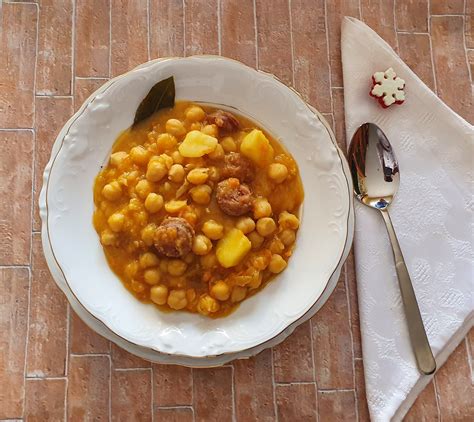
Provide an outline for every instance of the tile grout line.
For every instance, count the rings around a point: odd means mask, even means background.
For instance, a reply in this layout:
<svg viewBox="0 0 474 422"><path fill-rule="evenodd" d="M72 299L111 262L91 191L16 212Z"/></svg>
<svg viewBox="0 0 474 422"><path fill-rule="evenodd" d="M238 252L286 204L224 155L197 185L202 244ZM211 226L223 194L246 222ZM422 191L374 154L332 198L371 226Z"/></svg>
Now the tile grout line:
<svg viewBox="0 0 474 422"><path fill-rule="evenodd" d="M256 0L253 0L253 8L254 28L254 33L255 53L255 61L256 69L259 69L259 63L258 42L257 15L256 4Z"/></svg>
<svg viewBox="0 0 474 422"><path fill-rule="evenodd" d="M57 95L39 94L35 94L35 98L40 98L59 99L71 99L74 97L71 95Z"/></svg>
<svg viewBox="0 0 474 422"><path fill-rule="evenodd" d="M474 373L473 360L470 345L468 339L468 335L466 335L466 336L464 339L466 343L467 354L467 358L470 370L471 376L471 384L473 384L474 386Z"/></svg>
<svg viewBox="0 0 474 422"><path fill-rule="evenodd" d="M150 23L150 0L148 0L146 1L147 21L147 60L150 61L151 57L151 50L150 46L151 42Z"/></svg>
<svg viewBox="0 0 474 422"><path fill-rule="evenodd" d="M434 86L435 94L438 95L437 81L437 77L435 69L434 57L431 33L431 1L428 1L428 23L427 21L428 29L428 33L430 48L430 54L432 73Z"/></svg>
<svg viewBox="0 0 474 422"><path fill-rule="evenodd" d="M276 388L278 384L275 381L274 357L274 350L272 346L270 355L271 359L271 363L272 375L271 373L272 381L272 389L273 403L274 409L275 421L278 422L279 418L278 413L278 409L276 395Z"/></svg>
<svg viewBox="0 0 474 422"><path fill-rule="evenodd" d="M76 0L72 0L71 36L71 73L70 92L73 99L72 104L74 111L76 106L75 101L75 53L76 31Z"/></svg>
<svg viewBox="0 0 474 422"><path fill-rule="evenodd" d="M348 308L348 318L351 344L351 348L353 377L353 383L354 389L356 384L355 379L355 362L354 341L352 321L352 309L350 301L348 277L347 276L347 258L344 264L344 282L346 293L346 301Z"/></svg>
<svg viewBox="0 0 474 422"><path fill-rule="evenodd" d="M393 19L394 25L393 23L394 28L393 28L395 33L396 51L396 52L398 56L399 50L399 45L398 38L397 29L396 10L395 12L396 4L396 0L393 1L392 11L393 15Z"/></svg>
<svg viewBox="0 0 474 422"><path fill-rule="evenodd" d="M231 382L232 391L231 389L232 395L232 420L233 422L237 422L236 411L236 404L235 385L235 369L233 365L230 365L231 370L231 374L232 384Z"/></svg>
<svg viewBox="0 0 474 422"><path fill-rule="evenodd" d="M27 313L27 317L26 336L24 350L24 367L23 372L24 384L22 402L22 416L24 416L25 407L26 399L26 390L27 370L27 366L28 348L29 342L30 320L31 296L32 272L30 266L28 269L28 296Z"/></svg>
<svg viewBox="0 0 474 422"><path fill-rule="evenodd" d="M75 79L82 80L103 80L107 81L109 78L105 76L96 76L98 77L92 76L75 76Z"/></svg>
<svg viewBox="0 0 474 422"><path fill-rule="evenodd" d="M114 366L113 371L116 372L133 372L148 371L152 372L152 367L146 367L128 368L115 368Z"/></svg>
<svg viewBox="0 0 474 422"><path fill-rule="evenodd" d="M154 412L155 388L154 384L155 376L155 365L152 364L150 367L150 375L151 379L150 380L151 400L150 404L151 408L151 422L154 422L155 419Z"/></svg>
<svg viewBox="0 0 474 422"><path fill-rule="evenodd" d="M24 350L23 383L24 384L22 402L22 417L25 413L26 397L26 384L27 368L29 344L30 327L31 307L32 274L33 239L33 222L35 171L36 139L36 110L35 97L36 89L37 67L38 50L39 40L39 5L35 4L36 14L36 29L35 50L35 54L32 98L33 108L33 126L32 130L33 136L33 142L31 168L31 191L30 214L30 245L29 254L28 277L28 291L27 308L26 331L26 336Z"/></svg>
<svg viewBox="0 0 474 422"><path fill-rule="evenodd" d="M328 18L327 7L327 0L324 0L324 10L325 28L326 44L327 54L327 58L329 73L329 88L331 107L331 112L333 115L333 125L332 130L336 129L335 128L334 109L334 102L332 90L332 69L330 55L330 49L328 32L329 32Z"/></svg>
<svg viewBox="0 0 474 422"><path fill-rule="evenodd" d="M108 0L109 10L109 46L108 67L108 78L110 79L112 76L112 0Z"/></svg>
<svg viewBox="0 0 474 422"><path fill-rule="evenodd" d="M221 10L221 0L217 0L217 17L218 45L218 55L220 56L222 53L222 33Z"/></svg>
<svg viewBox="0 0 474 422"><path fill-rule="evenodd" d="M442 421L442 418L440 409L439 398L439 394L437 382L436 375L434 375L432 380L434 389L435 391L435 401L437 409L438 416L441 421Z"/></svg>
<svg viewBox="0 0 474 422"><path fill-rule="evenodd" d="M66 350L65 363L65 367L64 372L66 377L70 376L69 375L69 360L70 338L70 330L71 320L70 316L71 312L71 308L68 301L66 309L66 320L67 324L66 329Z"/></svg>
<svg viewBox="0 0 474 422"><path fill-rule="evenodd" d="M292 68L291 67L292 73L292 86L295 87L295 69L294 50L293 29L292 14L291 10L292 0L288 0L288 8L289 18L290 38L291 62Z"/></svg>
<svg viewBox="0 0 474 422"><path fill-rule="evenodd" d="M313 331L312 318L310 318L309 321L310 336L311 346L311 356L312 364L313 380L315 389L316 405L316 421L319 422L319 408L318 391L318 387L316 377L316 369L314 353L314 342Z"/></svg>
<svg viewBox="0 0 474 422"><path fill-rule="evenodd" d="M109 390L108 398L109 418L109 422L113 421L112 420L112 360L110 355L107 355L109 360Z"/></svg>
<svg viewBox="0 0 474 422"><path fill-rule="evenodd" d="M186 14L186 0L182 0L183 16L183 40L183 57L186 57Z"/></svg>
<svg viewBox="0 0 474 422"><path fill-rule="evenodd" d="M468 57L468 52L466 40L466 22L467 16L466 12L467 8L467 2L468 1L464 0L463 7L463 22L462 29L463 27L462 33L464 50L464 54L466 62L468 72L470 81L472 86L472 79L473 75L471 73L471 68Z"/></svg>

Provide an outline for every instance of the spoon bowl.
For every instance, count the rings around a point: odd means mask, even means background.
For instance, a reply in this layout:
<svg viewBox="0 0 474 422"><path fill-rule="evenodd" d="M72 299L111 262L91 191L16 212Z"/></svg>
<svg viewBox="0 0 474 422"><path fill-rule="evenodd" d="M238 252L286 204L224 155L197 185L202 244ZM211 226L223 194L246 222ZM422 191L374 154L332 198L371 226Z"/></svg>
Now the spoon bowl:
<svg viewBox="0 0 474 422"><path fill-rule="evenodd" d="M393 201L398 190L400 182L400 173L397 159L389 140L380 128L372 123L365 123L354 133L350 146L348 159L352 177L354 194L361 203L380 211L383 217L388 233L391 242L401 295L404 306L410 338L419 370L425 374L432 374L436 369L436 364L426 334L413 287L393 225L388 212L388 207Z"/></svg>

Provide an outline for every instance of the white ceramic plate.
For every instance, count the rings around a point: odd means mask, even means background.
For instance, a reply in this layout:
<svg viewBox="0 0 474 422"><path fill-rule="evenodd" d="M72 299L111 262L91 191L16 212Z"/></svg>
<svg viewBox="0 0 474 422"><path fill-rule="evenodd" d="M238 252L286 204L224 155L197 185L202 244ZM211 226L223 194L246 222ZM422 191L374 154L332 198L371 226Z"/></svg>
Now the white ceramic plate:
<svg viewBox="0 0 474 422"><path fill-rule="evenodd" d="M280 334L267 342L240 352L197 358L161 353L151 349L140 347L121 338L115 334L86 310L77 300L68 287L53 257L47 232L43 229L42 236L44 253L54 279L58 285L67 297L72 307L77 314L90 328L129 352L150 361L162 364L176 364L191 367L213 367L222 365L236 359L244 359L252 356L267 348L277 345L290 335L297 326L313 316L322 305L332 292L338 281L343 264L351 248L354 226L354 212L351 204L349 219L349 235L343 255L343 258L331 278L323 294L314 306L299 320L294 323ZM351 178L349 169L345 158L342 165L348 181L349 188ZM40 204L44 205L44 189L40 197ZM329 125L319 116L328 128L330 132ZM330 134L335 144L335 140L331 132ZM338 153L343 156L342 151ZM67 130L66 126L63 131Z"/></svg>
<svg viewBox="0 0 474 422"><path fill-rule="evenodd" d="M50 247L50 267L54 273L59 271L68 289L78 303L124 342L170 355L200 358L247 351L278 338L294 329L293 324L302 322L323 304L332 289L330 281L342 263L348 241L350 246L353 227L348 227L352 207L350 185L343 170L343 161L325 125L297 94L271 76L254 70L234 61L217 57L192 57L180 59L167 59L148 63L106 84L95 93L66 125L56 141L45 175L41 207L44 238ZM176 78L177 98L228 105L255 120L283 142L298 162L305 189L304 211L295 252L286 271L259 293L245 301L234 313L223 319L214 320L188 313L163 313L150 305L141 304L122 285L109 268L91 221L93 211L92 190L93 181L102 163L106 161L112 145L118 134L131 125L137 105L155 82L172 75Z"/></svg>

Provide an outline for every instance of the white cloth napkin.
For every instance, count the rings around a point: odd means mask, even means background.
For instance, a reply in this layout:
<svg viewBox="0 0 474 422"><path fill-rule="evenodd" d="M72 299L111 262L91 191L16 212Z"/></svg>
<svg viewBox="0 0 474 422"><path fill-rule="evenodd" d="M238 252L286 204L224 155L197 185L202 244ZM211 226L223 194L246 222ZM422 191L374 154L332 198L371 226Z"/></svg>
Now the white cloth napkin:
<svg viewBox="0 0 474 422"><path fill-rule="evenodd" d="M379 125L388 137L398 157L401 181L399 193L389 210L410 273L429 340L439 368L474 323L473 288L474 273L473 232L473 162L474 128L449 108L426 86L376 33L357 19L345 17L342 28L342 47L346 132L348 143L357 128L364 122L373 122ZM356 203L355 253L364 366L365 370L367 400L372 421L401 420L431 378L418 372L411 347L389 241L380 213ZM406 102L384 110L369 94L372 73L385 70L391 67L406 83Z"/></svg>

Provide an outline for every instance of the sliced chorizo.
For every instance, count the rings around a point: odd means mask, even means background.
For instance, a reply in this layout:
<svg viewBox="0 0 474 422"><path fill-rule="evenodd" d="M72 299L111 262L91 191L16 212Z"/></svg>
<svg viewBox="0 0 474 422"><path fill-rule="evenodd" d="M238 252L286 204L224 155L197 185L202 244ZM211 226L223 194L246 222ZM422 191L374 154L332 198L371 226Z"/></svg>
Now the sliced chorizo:
<svg viewBox="0 0 474 422"><path fill-rule="evenodd" d="M245 157L241 154L236 152L231 152L226 154L224 158L224 163L221 174L222 174L223 178L236 178L243 182L249 182L253 180L255 175L255 171L254 166L250 160Z"/></svg>
<svg viewBox="0 0 474 422"><path fill-rule="evenodd" d="M237 130L240 126L239 122L231 113L221 110L217 110L217 111L208 115L206 120L211 124L215 124L217 126L225 132L232 132Z"/></svg>
<svg viewBox="0 0 474 422"><path fill-rule="evenodd" d="M194 231L192 227L184 218L172 217L167 217L160 225L155 232L154 241L155 247L160 254L172 258L179 258L184 256L191 251L194 237Z"/></svg>
<svg viewBox="0 0 474 422"><path fill-rule="evenodd" d="M246 185L240 183L239 179L235 178L228 178L218 183L216 191L216 199L219 206L223 212L231 216L240 216L250 211L252 207L252 194L250 188Z"/></svg>

